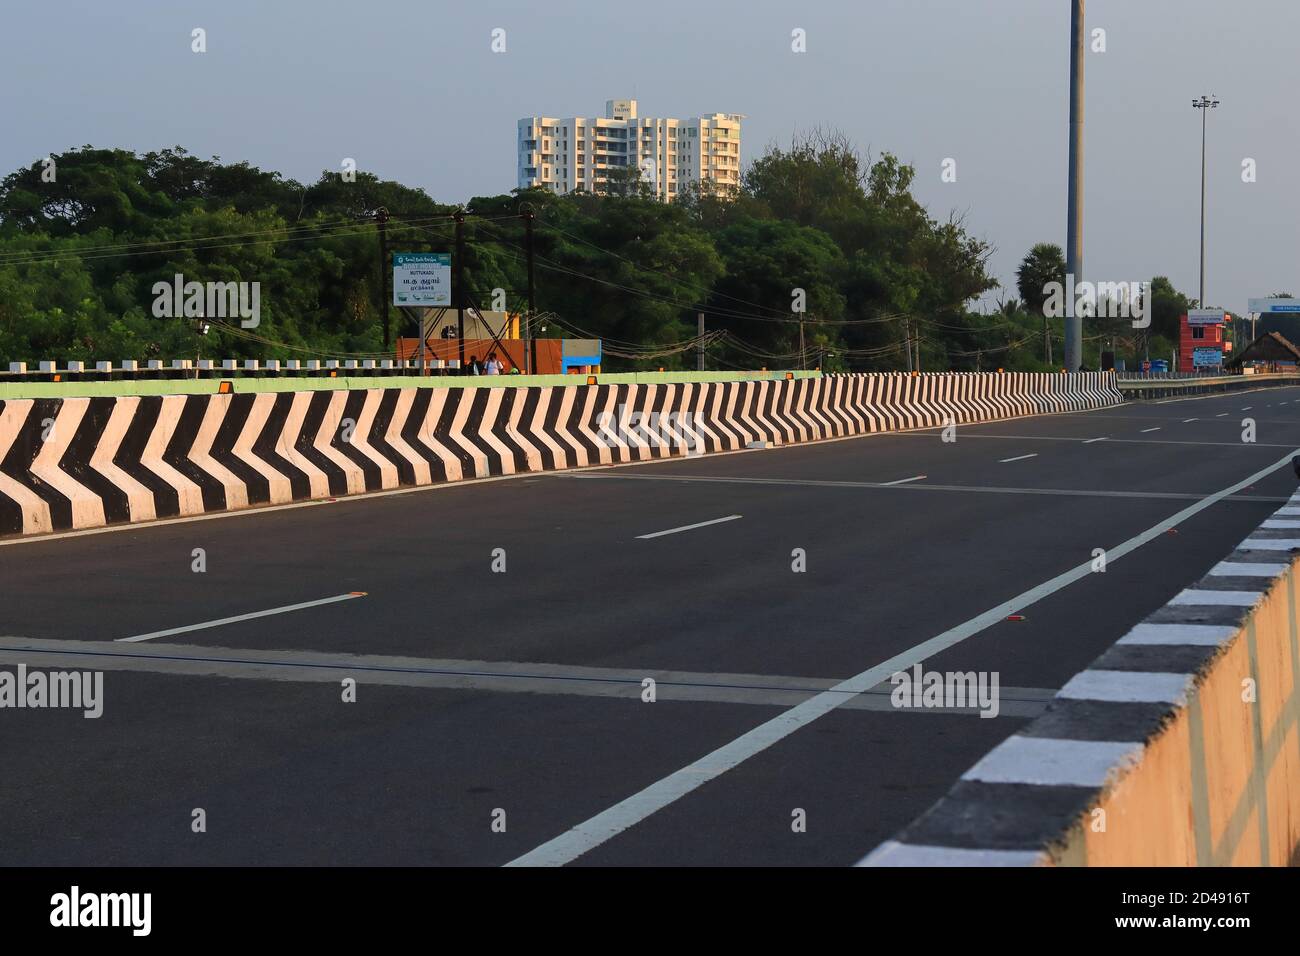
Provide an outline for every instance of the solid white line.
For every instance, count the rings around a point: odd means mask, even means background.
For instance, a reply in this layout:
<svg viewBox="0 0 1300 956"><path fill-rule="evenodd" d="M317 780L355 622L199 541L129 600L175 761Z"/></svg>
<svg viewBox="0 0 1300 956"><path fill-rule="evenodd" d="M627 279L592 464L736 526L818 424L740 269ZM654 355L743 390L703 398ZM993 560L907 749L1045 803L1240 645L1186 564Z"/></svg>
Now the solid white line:
<svg viewBox="0 0 1300 956"><path fill-rule="evenodd" d="M922 480L926 478L926 475L918 475L912 477L881 483L884 486L894 486Z"/></svg>
<svg viewBox="0 0 1300 956"><path fill-rule="evenodd" d="M1027 459L1037 457L1037 452L1001 460L999 463L1009 463Z"/></svg>
<svg viewBox="0 0 1300 956"><path fill-rule="evenodd" d="M1106 437L1100 437L1089 439L1084 441L1085 444L1098 442L1108 440Z"/></svg>
<svg viewBox="0 0 1300 956"><path fill-rule="evenodd" d="M675 528L637 536L637 539L649 539L708 526L739 519L744 516L738 515L732 515L724 517Z"/></svg>
<svg viewBox="0 0 1300 956"><path fill-rule="evenodd" d="M637 792L506 864L510 866L560 866L572 861L837 708L848 693L868 690L899 672L932 657L1068 586L1093 574L1091 559L1002 603L965 622L900 653L771 718L741 736ZM1108 560L1115 561L1213 505L1290 463L1290 454L1258 472L1191 505L1107 551ZM1115 761L1108 759L1105 764L1108 770Z"/></svg>
<svg viewBox="0 0 1300 956"><path fill-rule="evenodd" d="M1158 431L1160 430L1160 427L1154 427L1141 430L1142 433L1148 433Z"/></svg>
<svg viewBox="0 0 1300 956"><path fill-rule="evenodd" d="M270 616L353 599L365 596L367 592L349 592L349 593L318 600L306 602L190 625L123 638L115 639L119 642L140 642L166 636L215 627L237 622Z"/></svg>

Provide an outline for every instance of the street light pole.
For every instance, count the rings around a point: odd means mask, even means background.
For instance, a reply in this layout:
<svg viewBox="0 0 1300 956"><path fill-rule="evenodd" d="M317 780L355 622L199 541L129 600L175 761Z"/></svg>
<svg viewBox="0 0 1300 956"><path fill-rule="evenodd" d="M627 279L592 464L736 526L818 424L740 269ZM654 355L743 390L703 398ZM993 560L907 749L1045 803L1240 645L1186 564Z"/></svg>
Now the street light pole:
<svg viewBox="0 0 1300 956"><path fill-rule="evenodd" d="M1071 50L1067 230L1067 272L1076 284L1082 280L1082 210L1084 91L1085 23L1085 0L1072 0L1071 25ZM1066 369L1071 372L1079 371L1082 363L1082 318L1075 307L1067 310L1065 322L1064 360ZM1072 287L1066 292L1073 300L1075 293Z"/></svg>
<svg viewBox="0 0 1300 956"><path fill-rule="evenodd" d="M1203 96L1198 100L1193 100L1193 107L1202 111L1201 192L1200 236L1200 274L1198 306L1202 309L1206 308L1205 288L1205 217L1206 195L1206 122L1209 110L1215 108L1219 105L1219 101L1211 96Z"/></svg>

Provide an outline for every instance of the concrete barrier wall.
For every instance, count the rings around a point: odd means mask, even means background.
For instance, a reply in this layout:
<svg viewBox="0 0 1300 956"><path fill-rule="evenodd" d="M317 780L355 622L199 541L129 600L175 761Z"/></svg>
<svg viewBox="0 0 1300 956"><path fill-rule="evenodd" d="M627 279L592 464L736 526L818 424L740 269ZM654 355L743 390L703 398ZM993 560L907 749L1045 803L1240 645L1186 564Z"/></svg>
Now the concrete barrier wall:
<svg viewBox="0 0 1300 956"><path fill-rule="evenodd" d="M864 865L1275 866L1295 864L1300 837L1300 539L1299 493L1207 575L1138 625L1062 689L1044 714L982 758L937 805L862 861Z"/></svg>
<svg viewBox="0 0 1300 956"><path fill-rule="evenodd" d="M491 476L640 461L895 430L1103 407L1121 402L1111 374L933 374L834 375L815 379L521 387L360 389L356 390L7 400L0 403L0 535L28 535L223 511Z"/></svg>

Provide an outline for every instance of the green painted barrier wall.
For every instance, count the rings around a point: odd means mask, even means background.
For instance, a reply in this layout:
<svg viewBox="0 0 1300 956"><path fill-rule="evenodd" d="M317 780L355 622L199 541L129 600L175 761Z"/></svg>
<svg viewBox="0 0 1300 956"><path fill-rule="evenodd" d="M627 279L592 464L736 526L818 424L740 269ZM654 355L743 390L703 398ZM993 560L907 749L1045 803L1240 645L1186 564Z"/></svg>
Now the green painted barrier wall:
<svg viewBox="0 0 1300 956"><path fill-rule="evenodd" d="M221 381L230 380L236 393L415 387L511 387L553 385L583 385L587 380L586 375L428 376L339 376L334 378L300 375L273 374L265 378L232 376L228 378L182 379L79 380L59 382L0 381L0 399L14 399L191 394L214 394ZM707 382L784 379L786 371L684 372L636 372L599 374L596 381L603 384ZM821 374L814 371L792 371L794 378L815 378Z"/></svg>

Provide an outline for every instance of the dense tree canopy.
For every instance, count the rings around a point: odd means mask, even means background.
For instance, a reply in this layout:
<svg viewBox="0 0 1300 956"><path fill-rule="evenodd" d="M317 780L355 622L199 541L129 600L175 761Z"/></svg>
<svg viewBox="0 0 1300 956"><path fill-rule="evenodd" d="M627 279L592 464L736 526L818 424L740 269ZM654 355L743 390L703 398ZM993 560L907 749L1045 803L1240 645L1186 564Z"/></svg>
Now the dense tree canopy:
<svg viewBox="0 0 1300 956"><path fill-rule="evenodd" d="M710 367L794 367L802 361L830 368L902 368L904 323L918 336L923 368L1040 367L1034 315L1013 303L988 315L970 311L971 303L998 286L985 269L992 248L969 234L960 218L934 219L911 193L914 170L886 152L870 164L836 135L813 135L785 149L771 148L747 169L740 195L725 199L695 188L670 205L650 199L632 176L611 195L558 195L539 189L471 199L465 206L465 284L472 303L489 309L501 289L511 311L526 307L525 232L520 212L533 211L537 310L546 317L548 334L604 338L609 368L693 367L697 312L705 313ZM349 177L329 172L307 186L243 163L199 159L179 147L145 154L86 147L36 162L0 180L0 360L168 358L195 354L273 358L384 355L377 212L387 209L390 249L453 251L453 207L422 192L360 171ZM260 282L262 324L251 334L217 325L200 341L192 322L153 317L153 285L180 273L188 280ZM1166 304L1164 288L1156 290L1157 322L1163 332ZM395 308L390 316L395 333L410 331Z"/></svg>

